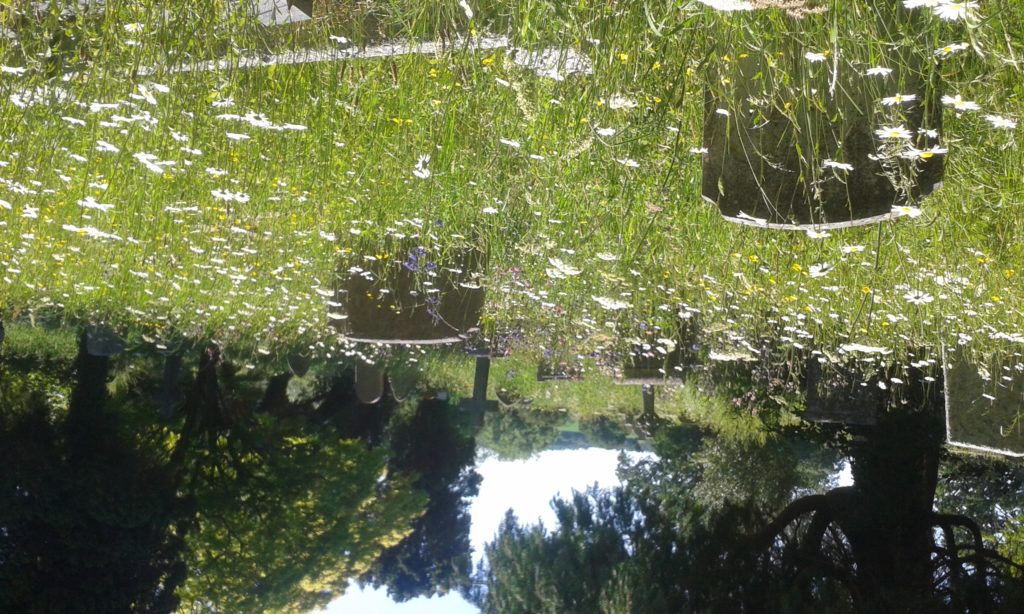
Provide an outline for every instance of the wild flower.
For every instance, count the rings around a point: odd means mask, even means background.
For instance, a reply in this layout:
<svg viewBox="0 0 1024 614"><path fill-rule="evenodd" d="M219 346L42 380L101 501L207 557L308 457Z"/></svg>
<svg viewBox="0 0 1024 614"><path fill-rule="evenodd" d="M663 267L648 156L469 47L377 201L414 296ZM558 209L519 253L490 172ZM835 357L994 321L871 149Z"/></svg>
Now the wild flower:
<svg viewBox="0 0 1024 614"><path fill-rule="evenodd" d="M973 16L973 11L978 7L978 3L974 1L957 2L944 0L937 5L934 9L935 14L942 19L949 21L953 21L967 18Z"/></svg>
<svg viewBox="0 0 1024 614"><path fill-rule="evenodd" d="M900 205L892 207L891 212L894 217L905 217L916 218L922 215L922 211L920 208L907 205Z"/></svg>
<svg viewBox="0 0 1024 614"><path fill-rule="evenodd" d="M234 192L226 190L221 190L220 189L211 191L211 195L218 200L233 202L245 203L249 201L250 199L249 195L242 192Z"/></svg>
<svg viewBox="0 0 1024 614"><path fill-rule="evenodd" d="M947 57L959 51L965 50L970 46L965 42L957 42L937 48L934 52L934 54L940 57Z"/></svg>
<svg viewBox="0 0 1024 614"><path fill-rule="evenodd" d="M956 94L955 96L944 95L941 100L944 105L952 105L957 110L979 110L980 106L976 102L963 100L960 94Z"/></svg>
<svg viewBox="0 0 1024 614"><path fill-rule="evenodd" d="M521 143L519 141L508 139L503 138L499 138L499 143L517 149L521 147Z"/></svg>
<svg viewBox="0 0 1024 614"><path fill-rule="evenodd" d="M96 149L102 152L119 153L120 149L112 144L106 141L102 140L97 140L96 145Z"/></svg>
<svg viewBox="0 0 1024 614"><path fill-rule="evenodd" d="M812 52L806 52L804 55L805 59L812 63L816 63L826 61L828 53Z"/></svg>
<svg viewBox="0 0 1024 614"><path fill-rule="evenodd" d="M427 168L427 164L430 162L431 156L429 155L420 155L413 171L414 176L421 179L428 179L431 175L431 171Z"/></svg>
<svg viewBox="0 0 1024 614"><path fill-rule="evenodd" d="M889 75L894 71L890 68L884 67L879 66L870 68L865 72L865 75L870 76L882 76L884 77Z"/></svg>
<svg viewBox="0 0 1024 614"><path fill-rule="evenodd" d="M885 355L890 354L893 350L886 348L877 346L873 346L857 343L849 343L841 345L841 349L846 352L854 352L870 354L880 354Z"/></svg>
<svg viewBox="0 0 1024 614"><path fill-rule="evenodd" d="M913 290L904 294L904 299L905 299L912 304L921 305L934 301L934 297L931 295L919 290Z"/></svg>
<svg viewBox="0 0 1024 614"><path fill-rule="evenodd" d="M603 128L597 127L595 130L598 135L604 137L610 137L616 135L616 129L608 127Z"/></svg>
<svg viewBox="0 0 1024 614"><path fill-rule="evenodd" d="M996 115L986 115L985 119L995 128L1002 129L1012 129L1016 128L1017 124L1015 120Z"/></svg>
<svg viewBox="0 0 1024 614"><path fill-rule="evenodd" d="M896 126L885 126L875 131L876 135L880 138L887 139L910 139L913 134L902 125Z"/></svg>
<svg viewBox="0 0 1024 614"><path fill-rule="evenodd" d="M139 94L132 94L131 98L143 100L149 104L153 105L157 105L158 103L156 99L152 94L150 90L143 84L139 84L137 87Z"/></svg>
<svg viewBox="0 0 1024 614"><path fill-rule="evenodd" d="M833 168L846 171L851 171L855 168L851 164L840 162L835 161L830 159L823 160L823 168Z"/></svg>
<svg viewBox="0 0 1024 614"><path fill-rule="evenodd" d="M640 166L639 162L630 158L624 158L622 159L616 159L616 161L625 166L629 168L637 168Z"/></svg>
<svg viewBox="0 0 1024 614"><path fill-rule="evenodd" d="M549 258L548 261L551 267L546 269L546 274L553 279L562 279L567 277L579 275L581 270L568 264L557 258Z"/></svg>
<svg viewBox="0 0 1024 614"><path fill-rule="evenodd" d="M91 196L86 196L85 198L78 201L79 205L85 208L99 210L105 212L114 208L113 204L100 203Z"/></svg>
<svg viewBox="0 0 1024 614"><path fill-rule="evenodd" d="M154 154L144 153L133 154L133 157L149 170L154 173L162 175L165 171L165 166L172 166L176 163L173 161L160 161Z"/></svg>
<svg viewBox="0 0 1024 614"><path fill-rule="evenodd" d="M627 309L630 304L620 300L602 296L591 296L602 308L613 311Z"/></svg>
<svg viewBox="0 0 1024 614"><path fill-rule="evenodd" d="M811 278L820 278L825 276L835 268L831 264L825 263L818 264L810 265L808 269L808 273Z"/></svg>
<svg viewBox="0 0 1024 614"><path fill-rule="evenodd" d="M609 99L608 106L611 110L625 109L627 110L636 108L638 104L635 100L627 98L619 94L615 94Z"/></svg>
<svg viewBox="0 0 1024 614"><path fill-rule="evenodd" d="M807 228L805 231L809 239L821 239L826 238L831 236L831 233L824 231L819 231L812 228Z"/></svg>
<svg viewBox="0 0 1024 614"><path fill-rule="evenodd" d="M881 103L886 106L892 106L916 100L916 94L895 94L897 95L882 98Z"/></svg>
<svg viewBox="0 0 1024 614"><path fill-rule="evenodd" d="M935 146L923 150L911 146L905 151L901 152L900 157L907 159L929 159L935 156L947 153L948 149L943 147Z"/></svg>

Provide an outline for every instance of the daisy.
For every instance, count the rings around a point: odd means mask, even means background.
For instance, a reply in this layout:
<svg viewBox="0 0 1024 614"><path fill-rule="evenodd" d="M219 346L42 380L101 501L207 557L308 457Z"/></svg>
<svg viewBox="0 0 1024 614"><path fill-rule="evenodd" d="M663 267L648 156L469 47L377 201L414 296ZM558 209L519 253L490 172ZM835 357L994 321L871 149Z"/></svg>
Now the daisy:
<svg viewBox="0 0 1024 614"><path fill-rule="evenodd" d="M832 264L825 263L810 265L808 270L810 278L820 278L826 276L833 268Z"/></svg>
<svg viewBox="0 0 1024 614"><path fill-rule="evenodd" d="M978 7L978 3L974 1L958 2L952 2L942 1L934 9L935 14L942 19L950 21L965 19L973 15L973 11Z"/></svg>
<svg viewBox="0 0 1024 614"><path fill-rule="evenodd" d="M617 131L613 128L607 127L605 128L596 128L596 132L599 136L606 137L610 137L615 135Z"/></svg>
<svg viewBox="0 0 1024 614"><path fill-rule="evenodd" d="M608 103L608 107L613 110L622 109L632 109L637 107L638 103L634 100L626 98L617 94L611 97Z"/></svg>
<svg viewBox="0 0 1024 614"><path fill-rule="evenodd" d="M935 49L935 55L942 57L947 57L959 51L967 49L969 45L965 42L958 42Z"/></svg>
<svg viewBox="0 0 1024 614"><path fill-rule="evenodd" d="M904 298L909 302L916 305L922 305L934 301L934 297L931 295L918 290L913 290L904 294Z"/></svg>
<svg viewBox="0 0 1024 614"><path fill-rule="evenodd" d="M920 208L907 205L903 205L901 206L894 206L891 211L892 215L895 217L906 217L915 218L922 215L922 211Z"/></svg>
<svg viewBox="0 0 1024 614"><path fill-rule="evenodd" d="M421 179L426 179L431 176L431 172L427 167L427 165L430 161L431 157L428 155L420 155L413 171L414 176Z"/></svg>
<svg viewBox="0 0 1024 614"><path fill-rule="evenodd" d="M806 52L804 56L809 62L813 63L824 62L827 58L827 53L810 52Z"/></svg>
<svg viewBox="0 0 1024 614"><path fill-rule="evenodd" d="M910 139L912 135L910 131L908 130L902 125L892 127L888 126L884 126L880 129L876 130L876 134L879 138L892 139Z"/></svg>
<svg viewBox="0 0 1024 614"><path fill-rule="evenodd" d="M622 310L629 307L629 303L619 300L607 297L597 296L591 296L599 305L605 309L613 311Z"/></svg>
<svg viewBox="0 0 1024 614"><path fill-rule="evenodd" d="M936 146L923 150L911 146L899 155L906 159L929 159L935 156L947 153L949 149Z"/></svg>
<svg viewBox="0 0 1024 614"><path fill-rule="evenodd" d="M846 171L851 171L855 168L851 164L840 162L835 161L830 159L823 160L823 168L833 168Z"/></svg>
<svg viewBox="0 0 1024 614"><path fill-rule="evenodd" d="M886 106L891 106L907 102L913 101L917 98L915 94L895 94L897 95L883 98L881 102Z"/></svg>
<svg viewBox="0 0 1024 614"><path fill-rule="evenodd" d="M979 110L980 106L976 103L972 101L964 101L959 93L953 97L946 95L942 97L943 104L952 105L957 110Z"/></svg>
<svg viewBox="0 0 1024 614"><path fill-rule="evenodd" d="M546 269L547 275L553 279L560 279L571 276L579 275L581 270L568 264L557 258L549 258L549 264L551 264L551 268Z"/></svg>
<svg viewBox="0 0 1024 614"><path fill-rule="evenodd" d="M1017 127L1016 121L996 115L988 115L984 118L995 128L1008 129L1013 129Z"/></svg>
<svg viewBox="0 0 1024 614"><path fill-rule="evenodd" d="M865 75L870 76L887 76L892 73L892 69L885 67L873 67L868 69L865 73Z"/></svg>
<svg viewBox="0 0 1024 614"><path fill-rule="evenodd" d="M114 204L99 203L92 196L88 196L78 201L79 205L85 208L99 210L105 212L114 208Z"/></svg>

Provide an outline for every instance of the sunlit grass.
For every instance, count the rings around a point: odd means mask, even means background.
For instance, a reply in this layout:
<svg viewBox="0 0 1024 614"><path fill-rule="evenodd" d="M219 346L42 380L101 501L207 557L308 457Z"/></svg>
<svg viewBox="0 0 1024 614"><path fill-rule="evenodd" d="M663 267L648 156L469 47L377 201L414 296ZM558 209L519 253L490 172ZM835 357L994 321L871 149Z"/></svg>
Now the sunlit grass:
<svg viewBox="0 0 1024 614"><path fill-rule="evenodd" d="M619 347L639 324L669 325L685 309L701 312L712 347L756 346L760 338L829 351L851 341L894 349L956 343L981 351L1019 351L1024 324L1019 277L1024 270L1021 159L1016 130L994 128L985 115L1024 118L1019 68L1013 66L1023 47L1012 3L994 2L972 25L929 18L925 36L903 41L931 58L936 48L963 40L974 45L952 54L937 67L946 92L980 104L980 113L945 108L942 143L949 148L944 187L920 204L923 215L873 227L834 231L826 238L733 226L700 200L700 147L704 92L729 46L785 47L798 58L813 50L870 62L881 47L843 37L856 16L844 8L806 18L826 26L814 31L778 13L721 15L689 3L657 2L624 6L528 2L478 3L471 21L457 4L368 3L295 28L264 29L250 19L217 19L219 2L163 12L161 3L112 3L100 19L81 19L68 26L76 41L60 60L39 60L60 24L54 15L8 22L22 45L4 44L3 65L27 69L0 75L3 179L0 244L0 305L6 317L40 314L142 327L153 341L180 335L208 336L277 353L301 342L319 355L341 356L329 334L324 292L333 289L339 268L369 257L400 262L406 254L388 252L386 237L405 234L438 251L469 244L488 253L485 331L494 338L517 330L523 346L564 338L569 354L588 355ZM392 37L451 41L474 33L509 35L513 46L574 49L590 58L594 73L554 81L516 64L509 49L472 52L451 44L440 54L217 71L173 72L171 68L220 58L338 45L331 35L366 44ZM265 115L247 122L217 115ZM871 2L857 2L863 17L872 15ZM828 70L825 63L807 63L807 70ZM119 237L98 239L90 228ZM82 204L114 205L107 211Z"/></svg>

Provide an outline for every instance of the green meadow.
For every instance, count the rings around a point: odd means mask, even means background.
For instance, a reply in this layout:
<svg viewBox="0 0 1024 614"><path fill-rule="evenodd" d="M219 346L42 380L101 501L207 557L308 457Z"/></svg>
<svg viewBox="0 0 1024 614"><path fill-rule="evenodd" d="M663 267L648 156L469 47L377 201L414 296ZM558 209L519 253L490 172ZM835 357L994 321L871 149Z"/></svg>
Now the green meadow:
<svg viewBox="0 0 1024 614"><path fill-rule="evenodd" d="M1024 115L1021 72L1023 8L1010 0L988 2L953 20L915 8L915 32L886 21L898 3L859 1L796 19L778 10L722 12L688 2L472 2L472 16L457 3L363 2L356 9L323 2L317 20L269 28L222 2L109 2L99 8L32 13L27 2L3 9L0 175L0 307L5 319L55 323L102 322L157 345L183 337L215 338L254 360L295 350L334 359L356 352L331 329L326 302L351 267L407 261L410 244L424 248L442 267L448 250L472 247L488 255L478 283L488 290L481 334L489 341L511 337L513 349L558 340L559 351L578 360L622 350L651 326L670 330L681 314L698 314L711 352L750 354L767 342L838 359L844 353L884 360L914 351L935 358L942 344L957 344L989 362L1021 368L1024 181L1016 121ZM809 233L742 226L725 221L699 194L705 95L729 91L730 64L753 54L775 59L761 78L766 105L779 105L815 137L797 114L819 104L829 83L888 61L960 101L942 105L943 186L929 197L908 203L908 216L862 227ZM873 127L900 124L900 108L881 103L903 84L882 75L873 84ZM315 60L317 50L348 50L348 59L248 67L246 58L270 60L298 50ZM357 53L388 41L435 43L428 51L362 59Z"/></svg>

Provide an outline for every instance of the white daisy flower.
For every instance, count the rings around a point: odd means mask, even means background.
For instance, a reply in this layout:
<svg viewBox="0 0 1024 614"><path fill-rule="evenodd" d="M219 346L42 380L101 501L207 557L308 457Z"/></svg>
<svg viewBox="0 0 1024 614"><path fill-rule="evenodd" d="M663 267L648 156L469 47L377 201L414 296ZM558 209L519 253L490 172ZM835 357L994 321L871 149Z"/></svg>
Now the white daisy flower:
<svg viewBox="0 0 1024 614"><path fill-rule="evenodd" d="M935 50L934 54L940 57L947 57L959 51L965 50L970 46L965 42L958 42L940 47Z"/></svg>
<svg viewBox="0 0 1024 614"><path fill-rule="evenodd" d="M891 106L907 102L913 101L917 98L915 94L897 94L893 96L886 97L881 100L882 104L886 106Z"/></svg>
<svg viewBox="0 0 1024 614"><path fill-rule="evenodd" d="M626 309L631 305L623 301L612 298L600 296L591 296L599 305L605 309L613 311Z"/></svg>
<svg viewBox="0 0 1024 614"><path fill-rule="evenodd" d="M413 171L414 176L421 179L426 179L431 176L431 172L427 167L428 162L429 164L431 158L430 155L420 155Z"/></svg>
<svg viewBox="0 0 1024 614"><path fill-rule="evenodd" d="M995 128L1006 129L1012 129L1016 128L1017 124L1014 120L995 115L986 115L985 119Z"/></svg>
<svg viewBox="0 0 1024 614"><path fill-rule="evenodd" d="M855 168L851 164L840 162L835 161L830 159L823 160L823 168L833 168L846 171L851 171Z"/></svg>
<svg viewBox="0 0 1024 614"><path fill-rule="evenodd" d="M905 217L916 218L922 215L922 211L920 208L907 205L899 205L892 207L891 212L894 217Z"/></svg>
<svg viewBox="0 0 1024 614"><path fill-rule="evenodd" d="M909 302L916 305L922 305L934 301L934 297L931 295L918 290L913 290L904 294L904 298Z"/></svg>
<svg viewBox="0 0 1024 614"><path fill-rule="evenodd" d="M980 106L976 102L963 100L960 94L958 94L952 97L947 95L942 97L942 103L946 105L952 105L957 110L979 110Z"/></svg>
<svg viewBox="0 0 1024 614"><path fill-rule="evenodd" d="M942 1L934 9L935 14L942 19L952 21L969 18L973 16L974 10L978 7L978 3L974 1L957 2L955 1Z"/></svg>
<svg viewBox="0 0 1024 614"><path fill-rule="evenodd" d="M902 125L896 126L885 126L875 131L877 136L880 138L889 139L910 139L913 134Z"/></svg>

